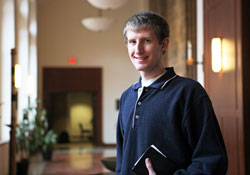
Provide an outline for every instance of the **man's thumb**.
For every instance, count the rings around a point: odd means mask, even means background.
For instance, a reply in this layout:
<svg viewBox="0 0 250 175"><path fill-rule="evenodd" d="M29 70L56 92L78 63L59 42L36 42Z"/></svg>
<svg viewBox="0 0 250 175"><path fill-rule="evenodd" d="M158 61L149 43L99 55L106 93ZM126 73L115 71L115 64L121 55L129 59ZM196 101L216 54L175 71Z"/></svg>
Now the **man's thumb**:
<svg viewBox="0 0 250 175"><path fill-rule="evenodd" d="M149 172L149 175L155 175L155 173L153 169L152 164L149 158L146 158L145 161L146 166Z"/></svg>

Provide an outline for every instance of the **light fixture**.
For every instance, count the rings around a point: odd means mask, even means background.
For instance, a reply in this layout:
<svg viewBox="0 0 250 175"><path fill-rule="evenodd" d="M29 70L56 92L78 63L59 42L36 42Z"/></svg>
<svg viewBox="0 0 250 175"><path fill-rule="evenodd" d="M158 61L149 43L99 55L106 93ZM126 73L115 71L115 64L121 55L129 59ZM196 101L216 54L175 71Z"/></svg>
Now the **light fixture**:
<svg viewBox="0 0 250 175"><path fill-rule="evenodd" d="M98 17L90 17L82 19L82 22L81 20L82 25L86 27L88 29L92 31L99 32L107 30L110 26L115 20L114 19L100 16Z"/></svg>
<svg viewBox="0 0 250 175"><path fill-rule="evenodd" d="M192 66L194 62L194 58L192 56L192 44L190 40L188 40L187 43L187 60L186 61L188 66Z"/></svg>
<svg viewBox="0 0 250 175"><path fill-rule="evenodd" d="M91 5L99 9L105 10L116 9L124 5L127 1L128 0L87 0Z"/></svg>
<svg viewBox="0 0 250 175"><path fill-rule="evenodd" d="M213 72L219 73L222 69L222 43L221 38L217 37L216 38L212 38L211 46L212 62L212 68Z"/></svg>
<svg viewBox="0 0 250 175"><path fill-rule="evenodd" d="M194 58L192 54L192 44L190 40L188 40L187 43L187 56L186 63L189 67L190 66L201 64L202 66L203 62L199 62L196 60Z"/></svg>
<svg viewBox="0 0 250 175"><path fill-rule="evenodd" d="M21 78L21 74L22 70L21 72L21 66L19 64L15 64L14 75L14 82L15 88L20 88L21 86L21 81L22 83Z"/></svg>

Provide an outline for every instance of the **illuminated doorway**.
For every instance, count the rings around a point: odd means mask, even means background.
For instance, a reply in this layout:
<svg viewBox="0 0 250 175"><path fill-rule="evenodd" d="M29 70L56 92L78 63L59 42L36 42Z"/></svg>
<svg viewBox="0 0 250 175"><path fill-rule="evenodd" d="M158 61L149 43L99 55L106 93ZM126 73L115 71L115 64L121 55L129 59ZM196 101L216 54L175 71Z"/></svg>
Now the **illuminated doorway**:
<svg viewBox="0 0 250 175"><path fill-rule="evenodd" d="M58 93L52 93L50 96L48 113L49 117L50 128L52 128L58 135L62 137L60 142L67 142L62 134L67 134L69 138L68 138L70 142L74 142L91 141L95 140L94 136L95 136L94 132L96 127L94 122L96 117L95 110L96 112L96 104L94 104L95 100L95 93L89 92L62 92Z"/></svg>
<svg viewBox="0 0 250 175"><path fill-rule="evenodd" d="M87 125L88 132L84 133L87 137L92 138L93 143L99 145L103 145L102 138L102 72L102 68L43 68L43 106L47 109L48 113L49 126L53 129L58 133L62 132L59 127L64 129L68 133L70 137L75 138L79 137L80 128L79 124L82 124L83 128ZM78 102L87 98L92 99L87 103L92 103L92 117L87 117L89 122L93 124L84 124L84 113L82 117L77 117L78 114L74 114L75 109L74 111L68 107L69 105L74 106L73 104L78 100ZM78 110L86 111L86 104L78 108ZM59 117L55 117L58 115Z"/></svg>

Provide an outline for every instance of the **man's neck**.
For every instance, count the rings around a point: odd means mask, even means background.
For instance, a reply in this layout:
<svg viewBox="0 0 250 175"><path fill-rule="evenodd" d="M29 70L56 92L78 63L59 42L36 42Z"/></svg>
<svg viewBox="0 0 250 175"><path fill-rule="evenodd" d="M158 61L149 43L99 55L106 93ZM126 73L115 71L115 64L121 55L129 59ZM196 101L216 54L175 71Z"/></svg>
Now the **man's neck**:
<svg viewBox="0 0 250 175"><path fill-rule="evenodd" d="M140 72L140 73L142 80L145 81L153 79L165 73L166 73L166 69L164 68L162 69L158 69L160 70L153 73L149 73L141 71L143 72Z"/></svg>

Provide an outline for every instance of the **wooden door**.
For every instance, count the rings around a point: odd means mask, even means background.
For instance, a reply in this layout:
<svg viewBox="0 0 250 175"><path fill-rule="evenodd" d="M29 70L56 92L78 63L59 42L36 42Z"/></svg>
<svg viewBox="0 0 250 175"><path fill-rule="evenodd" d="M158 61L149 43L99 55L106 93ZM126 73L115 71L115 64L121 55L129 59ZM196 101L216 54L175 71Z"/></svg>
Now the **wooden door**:
<svg viewBox="0 0 250 175"><path fill-rule="evenodd" d="M205 87L213 103L216 114L221 127L227 150L229 162L229 166L228 175L241 175L245 174L244 157L244 143L243 120L243 105L242 101L243 97L242 84L242 70L241 59L242 61L241 49L242 45L241 40L241 1L235 0L204 0L204 57L205 79ZM223 70L218 73L214 73L211 68L211 41L213 37L222 37L222 58Z"/></svg>

